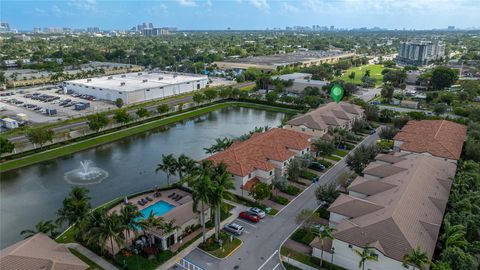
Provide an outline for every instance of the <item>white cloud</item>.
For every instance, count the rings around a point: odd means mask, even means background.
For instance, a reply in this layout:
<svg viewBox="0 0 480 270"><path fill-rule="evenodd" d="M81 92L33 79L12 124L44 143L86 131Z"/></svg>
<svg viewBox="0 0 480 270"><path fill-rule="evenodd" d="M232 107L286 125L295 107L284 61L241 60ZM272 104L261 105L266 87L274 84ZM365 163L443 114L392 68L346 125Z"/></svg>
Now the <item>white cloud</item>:
<svg viewBox="0 0 480 270"><path fill-rule="evenodd" d="M178 2L181 6L185 6L192 7L197 6L197 2L196 4L195 0L178 0Z"/></svg>
<svg viewBox="0 0 480 270"><path fill-rule="evenodd" d="M299 12L300 10L299 8L290 4L286 2L283 2L282 7L284 10L288 12L295 13Z"/></svg>
<svg viewBox="0 0 480 270"><path fill-rule="evenodd" d="M266 10L270 9L270 5L268 4L267 0L250 0L251 3L256 7L260 9L266 9Z"/></svg>

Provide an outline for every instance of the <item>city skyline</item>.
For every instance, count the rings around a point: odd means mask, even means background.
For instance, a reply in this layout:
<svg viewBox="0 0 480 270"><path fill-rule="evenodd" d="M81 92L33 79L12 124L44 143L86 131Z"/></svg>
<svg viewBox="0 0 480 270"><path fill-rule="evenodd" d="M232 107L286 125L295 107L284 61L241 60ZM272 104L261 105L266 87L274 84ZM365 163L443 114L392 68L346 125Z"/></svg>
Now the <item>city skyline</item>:
<svg viewBox="0 0 480 270"><path fill-rule="evenodd" d="M444 1L440 0L422 0L399 3L390 0L380 1L361 1L355 0L323 1L317 0L301 1L242 0L222 1L209 0L147 1L123 1L119 2L91 0L71 0L69 1L4 1L0 2L1 20L10 23L11 28L23 31L30 31L36 27L64 27L77 28L98 27L103 30L128 29L142 22L153 22L156 27L173 27L188 30L259 30L278 28L283 29L287 26L310 26L314 25L327 26L333 25L337 28L345 28L378 27L390 29L446 29L450 24L459 28L475 28L479 27L476 15L480 13L480 2L469 0Z"/></svg>

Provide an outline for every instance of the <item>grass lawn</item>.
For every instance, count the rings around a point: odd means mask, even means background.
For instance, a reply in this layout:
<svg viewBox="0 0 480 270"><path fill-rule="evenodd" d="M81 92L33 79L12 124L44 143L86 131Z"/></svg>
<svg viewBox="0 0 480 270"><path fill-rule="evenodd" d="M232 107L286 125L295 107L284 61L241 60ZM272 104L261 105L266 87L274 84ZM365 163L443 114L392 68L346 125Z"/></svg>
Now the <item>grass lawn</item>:
<svg viewBox="0 0 480 270"><path fill-rule="evenodd" d="M381 73L383 69L384 69L382 65L376 65L370 64L372 65L365 65L358 67L352 67L345 72L342 76L338 77L340 79L345 81L346 82L352 82L352 81L348 76L352 73L350 72L355 72L355 77L353 81L354 84L362 84L361 78L362 78L365 72L365 70L370 70L370 77L375 78L376 80L376 84L378 84L382 82L383 76Z"/></svg>
<svg viewBox="0 0 480 270"><path fill-rule="evenodd" d="M199 244L199 248L208 253L218 258L224 258L230 255L234 251L242 244L241 240L228 234L224 232L220 232L220 238L223 242L222 247L215 241L215 236L213 235L207 239L206 243ZM232 239L234 241L229 241Z"/></svg>
<svg viewBox="0 0 480 270"><path fill-rule="evenodd" d="M343 157L347 155L348 153L349 152L344 150L338 149L336 149L334 153L336 155Z"/></svg>
<svg viewBox="0 0 480 270"><path fill-rule="evenodd" d="M88 267L87 270L105 270L105 269L101 267L91 260L76 250L72 248L69 248L69 251L74 255L84 262L89 265L89 269Z"/></svg>
<svg viewBox="0 0 480 270"><path fill-rule="evenodd" d="M228 102L226 103L219 103L206 107L182 113L178 115L174 115L169 117L156 120L107 134L64 146L41 152L0 164L0 171L6 171L30 165L39 162L56 158L67 155L104 144L110 142L124 138L135 134L144 132L154 128L170 124L189 118L201 115L223 108L231 106L239 106L248 108L268 110L278 112L288 113L299 112L295 110L271 106L266 105L236 102Z"/></svg>

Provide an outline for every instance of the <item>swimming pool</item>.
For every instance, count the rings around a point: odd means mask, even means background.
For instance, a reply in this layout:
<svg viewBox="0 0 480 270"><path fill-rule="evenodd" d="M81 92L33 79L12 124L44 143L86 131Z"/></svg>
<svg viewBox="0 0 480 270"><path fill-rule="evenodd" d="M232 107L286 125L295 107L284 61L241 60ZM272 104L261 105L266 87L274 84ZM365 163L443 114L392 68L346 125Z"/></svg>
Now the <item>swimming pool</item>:
<svg viewBox="0 0 480 270"><path fill-rule="evenodd" d="M152 211L154 215L158 217L163 215L173 209L175 206L166 202L162 200L160 200L154 204L147 207L147 208L140 210L144 218L147 218L150 214Z"/></svg>

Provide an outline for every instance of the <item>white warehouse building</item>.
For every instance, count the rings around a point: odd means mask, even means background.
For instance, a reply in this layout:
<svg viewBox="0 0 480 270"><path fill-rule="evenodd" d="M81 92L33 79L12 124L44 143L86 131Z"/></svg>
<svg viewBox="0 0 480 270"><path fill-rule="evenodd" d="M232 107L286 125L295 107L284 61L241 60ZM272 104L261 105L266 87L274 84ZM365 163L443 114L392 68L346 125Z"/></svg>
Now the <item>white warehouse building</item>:
<svg viewBox="0 0 480 270"><path fill-rule="evenodd" d="M79 94L84 94L93 96L97 99L114 101L120 98L127 104L168 97L205 88L208 82L207 76L192 74L161 72L141 72L137 73L131 73L83 79L67 81L62 84L65 91L72 91Z"/></svg>

